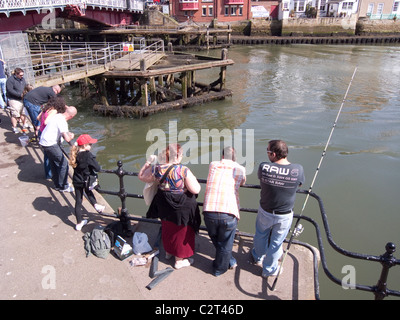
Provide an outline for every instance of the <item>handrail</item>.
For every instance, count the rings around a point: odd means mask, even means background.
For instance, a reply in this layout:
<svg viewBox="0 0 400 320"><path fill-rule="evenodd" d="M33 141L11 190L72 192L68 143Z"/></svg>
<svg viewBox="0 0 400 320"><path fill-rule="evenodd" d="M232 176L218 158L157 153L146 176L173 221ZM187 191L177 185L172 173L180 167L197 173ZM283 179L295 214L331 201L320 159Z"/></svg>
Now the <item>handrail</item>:
<svg viewBox="0 0 400 320"><path fill-rule="evenodd" d="M32 63L33 73L36 78L50 74L57 73L63 76L83 69L87 71L91 68L95 68L101 66L110 66L112 62L118 59L134 59L132 53L141 55L140 58L147 60L151 59L153 54L160 53L164 53L164 44L163 40L158 40L148 44L144 37L134 38L127 44L133 45L133 52L124 50L124 43L119 42L101 43L94 43L80 42L75 44L69 43L57 43L55 42L43 44L31 43L32 49L29 58ZM19 56L14 59L23 59L24 57Z"/></svg>
<svg viewBox="0 0 400 320"><path fill-rule="evenodd" d="M379 262L382 264L382 270L380 278L376 285L348 284L342 282L339 278L334 276L328 269L326 256L319 226L313 219L303 215L302 216L294 215L295 218L303 219L311 223L314 227L316 231L316 235L323 269L325 273L331 281L344 287L371 292L375 295L375 300L380 300L388 296L396 296L400 297L400 291L387 289L387 280L389 269L393 266L400 264L400 260L394 258L393 255L395 248L394 244L388 243L385 248L386 252L380 256L356 253L348 251L342 248L335 243L331 234L327 217L322 200L319 196L312 192L304 190L298 190L297 193L304 194L308 194L318 202L323 223L328 242L336 251L345 256L366 261ZM117 161L117 170L107 170L101 169L99 173L110 174L116 174L119 178L119 191L102 190L100 186L97 190L100 194L106 194L120 197L122 209L113 217L118 217L127 228L128 221L131 220L151 222L156 222L158 220L129 216L126 204L127 197L143 199L143 195L130 193L125 190L124 179L125 176L138 176L138 172L128 172L123 169L122 161ZM315 297L319 300L319 292L317 264L315 260L315 254L314 252ZM260 189L260 185L251 185L245 184L242 188ZM245 208L239 210L245 212L257 213L257 209ZM206 179L197 179L199 183L206 183ZM297 241L293 242L307 246L307 244ZM238 234L246 234L239 231ZM198 202L199 206L204 203Z"/></svg>

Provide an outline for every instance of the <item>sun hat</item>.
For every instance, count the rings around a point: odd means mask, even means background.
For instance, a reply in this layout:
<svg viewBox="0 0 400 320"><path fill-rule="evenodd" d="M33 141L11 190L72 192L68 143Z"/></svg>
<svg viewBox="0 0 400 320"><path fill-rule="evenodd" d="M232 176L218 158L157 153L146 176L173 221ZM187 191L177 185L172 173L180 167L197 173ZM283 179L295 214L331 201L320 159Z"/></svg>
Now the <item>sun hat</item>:
<svg viewBox="0 0 400 320"><path fill-rule="evenodd" d="M79 147L80 146L87 144L92 144L97 142L99 140L92 138L90 135L86 134L82 134L84 135L80 135L76 141Z"/></svg>

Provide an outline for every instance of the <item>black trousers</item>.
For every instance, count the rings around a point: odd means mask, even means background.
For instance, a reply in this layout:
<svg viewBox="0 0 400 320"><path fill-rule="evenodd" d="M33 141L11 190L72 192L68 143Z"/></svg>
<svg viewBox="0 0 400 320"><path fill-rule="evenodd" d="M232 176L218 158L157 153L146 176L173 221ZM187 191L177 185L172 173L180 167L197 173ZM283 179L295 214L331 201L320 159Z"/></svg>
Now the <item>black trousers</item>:
<svg viewBox="0 0 400 320"><path fill-rule="evenodd" d="M76 201L75 206L75 213L77 221L77 225L78 224L82 221L82 212L81 214L82 208L83 194L86 193L91 204L93 205L96 203L96 199L93 192L83 187L78 187L74 185Z"/></svg>

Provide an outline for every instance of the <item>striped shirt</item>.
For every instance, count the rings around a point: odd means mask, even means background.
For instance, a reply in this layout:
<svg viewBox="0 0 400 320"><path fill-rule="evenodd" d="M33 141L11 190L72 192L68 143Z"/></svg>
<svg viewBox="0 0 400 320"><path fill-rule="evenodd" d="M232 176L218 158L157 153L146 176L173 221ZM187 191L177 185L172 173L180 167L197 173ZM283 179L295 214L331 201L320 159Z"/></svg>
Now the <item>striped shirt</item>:
<svg viewBox="0 0 400 320"><path fill-rule="evenodd" d="M231 160L222 159L221 161L215 161L210 163L203 207L203 211L219 212L231 214L240 219L239 187L245 182L245 168L237 163Z"/></svg>

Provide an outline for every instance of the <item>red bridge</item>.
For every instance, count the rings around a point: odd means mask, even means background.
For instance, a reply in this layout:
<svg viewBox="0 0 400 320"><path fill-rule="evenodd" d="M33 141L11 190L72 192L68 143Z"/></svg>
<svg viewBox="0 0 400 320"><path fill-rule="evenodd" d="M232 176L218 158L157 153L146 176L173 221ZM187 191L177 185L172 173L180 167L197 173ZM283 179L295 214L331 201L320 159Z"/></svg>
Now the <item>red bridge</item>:
<svg viewBox="0 0 400 320"><path fill-rule="evenodd" d="M44 29L51 29L55 28L55 19L60 17L84 23L90 27L99 27L134 24L143 12L144 4L144 0L70 0L0 0L0 32L13 31L21 31L29 28L33 26L38 26Z"/></svg>

